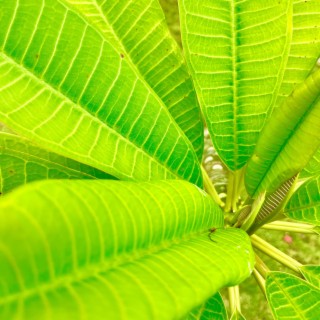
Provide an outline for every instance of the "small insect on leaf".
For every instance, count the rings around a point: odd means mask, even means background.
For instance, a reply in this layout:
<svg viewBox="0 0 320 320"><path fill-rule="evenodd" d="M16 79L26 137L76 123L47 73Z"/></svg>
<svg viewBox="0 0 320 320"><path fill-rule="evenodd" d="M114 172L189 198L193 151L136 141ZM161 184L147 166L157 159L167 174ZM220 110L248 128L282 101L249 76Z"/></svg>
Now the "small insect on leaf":
<svg viewBox="0 0 320 320"><path fill-rule="evenodd" d="M217 229L213 227L214 228L210 228L209 231L209 232L208 236L211 241L216 243L216 241L212 240L211 236Z"/></svg>

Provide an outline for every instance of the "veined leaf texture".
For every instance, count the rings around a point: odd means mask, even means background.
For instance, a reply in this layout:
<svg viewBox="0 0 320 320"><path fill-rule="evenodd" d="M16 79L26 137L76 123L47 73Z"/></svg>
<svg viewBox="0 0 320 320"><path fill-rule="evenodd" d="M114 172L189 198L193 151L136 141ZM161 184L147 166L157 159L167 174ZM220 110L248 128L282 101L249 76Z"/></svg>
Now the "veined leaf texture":
<svg viewBox="0 0 320 320"><path fill-rule="evenodd" d="M121 30L115 21L128 14L123 7L114 12L110 23L102 5L95 1L75 4L70 1L56 0L26 1L0 1L1 10L0 57L0 104L0 120L22 135L55 152L94 167L122 179L145 180L172 178L184 178L201 186L202 182L198 158L191 143L174 119L186 125L185 129L200 155L203 131L191 82L187 75L173 39L168 39L169 33L160 24L166 24L159 4L148 7L157 17L157 8L161 15L158 14L159 30L156 34L156 39L151 40L153 47L165 40L168 51L161 50L160 64L163 59L172 59L174 66L169 70L165 70L155 79L148 78L147 74L150 69L149 54L145 51L138 51L145 56L146 60L126 53L133 48L129 30ZM181 84L175 89L166 87L167 77L173 77L172 71L176 71L175 79ZM173 100L169 103L170 90L177 91ZM109 11L117 6L120 2L114 1L114 6L110 6ZM140 23L139 19L131 22L136 26ZM190 118L197 119L195 123L190 123ZM186 103L188 108L177 106ZM169 105L170 113L165 105L164 101ZM122 33L121 44L118 32ZM188 134L195 129L198 133ZM99 12L97 17L92 10Z"/></svg>

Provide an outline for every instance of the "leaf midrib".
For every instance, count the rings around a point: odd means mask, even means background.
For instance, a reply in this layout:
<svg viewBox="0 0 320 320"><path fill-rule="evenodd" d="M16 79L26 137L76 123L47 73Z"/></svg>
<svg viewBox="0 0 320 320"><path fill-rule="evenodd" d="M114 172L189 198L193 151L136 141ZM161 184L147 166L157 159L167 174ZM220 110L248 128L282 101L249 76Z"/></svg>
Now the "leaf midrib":
<svg viewBox="0 0 320 320"><path fill-rule="evenodd" d="M45 282L31 288L25 289L6 296L6 298L0 297L0 306L10 303L14 301L23 299L24 300L37 294L54 290L57 288L64 288L75 283L78 283L86 279L88 279L104 273L109 270L117 268L127 264L137 262L146 257L151 256L163 251L169 250L171 247L185 243L190 243L192 239L200 238L201 234L208 232L206 228L204 231L199 231L191 233L186 236L184 234L183 238L168 239L160 244L152 246L148 248L141 248L129 253L122 253L113 258L115 259L94 264L93 263L78 268L71 273L66 275L62 275L49 280L51 282Z"/></svg>
<svg viewBox="0 0 320 320"><path fill-rule="evenodd" d="M299 309L297 309L295 305L294 300L283 288L283 287L282 283L278 281L278 280L273 277L272 277L274 281L278 286L281 290L281 291L285 296L287 300L288 301L289 301L291 306L295 311L297 315L302 316L301 320L309 320L303 316L305 315L301 313L300 313Z"/></svg>
<svg viewBox="0 0 320 320"><path fill-rule="evenodd" d="M231 59L232 63L232 72L233 90L232 89L233 104L233 149L234 167L237 168L239 147L238 142L237 118L238 106L238 85L237 60L236 62L237 56L237 33L236 8L237 4L233 1L231 1L231 35L232 55Z"/></svg>

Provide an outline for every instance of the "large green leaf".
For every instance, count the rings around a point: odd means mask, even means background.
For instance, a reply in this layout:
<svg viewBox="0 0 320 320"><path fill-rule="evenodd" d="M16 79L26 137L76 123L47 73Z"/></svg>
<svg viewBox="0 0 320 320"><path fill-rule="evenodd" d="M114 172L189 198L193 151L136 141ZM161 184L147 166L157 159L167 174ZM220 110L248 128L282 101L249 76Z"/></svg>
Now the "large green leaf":
<svg viewBox="0 0 320 320"><path fill-rule="evenodd" d="M182 40L188 64L194 77L198 97L211 135L215 146L220 156L230 169L235 170L244 166L252 153L260 131L263 126L268 111L275 101L278 93L284 72L290 47L292 24L292 1L265 0L258 4L254 1L242 1L180 0L180 12Z"/></svg>
<svg viewBox="0 0 320 320"><path fill-rule="evenodd" d="M132 62L155 92L162 100L173 117L193 144L200 160L203 148L203 126L196 96L192 82L189 76L179 48L170 35L158 0L121 1L115 0L104 1L100 0L64 0L76 8L89 19L109 38L109 33L114 33L119 41L123 56Z"/></svg>
<svg viewBox="0 0 320 320"><path fill-rule="evenodd" d="M269 192L273 192L284 182L288 180L301 171L306 165L320 146L320 137L319 133L320 125L320 70L318 67L304 82L297 86L289 97L284 101L283 105L275 110L261 133L253 155L248 164L245 178L247 190L250 195L255 196L266 189Z"/></svg>
<svg viewBox="0 0 320 320"><path fill-rule="evenodd" d="M243 231L236 229L218 229L208 238L208 228L223 226L223 213L213 200L200 189L189 183L181 181L167 181L155 183L141 183L91 180L83 181L48 180L25 185L0 199L0 319L179 319L206 300L224 286L232 286L244 280L253 269L253 254L248 236Z"/></svg>
<svg viewBox="0 0 320 320"><path fill-rule="evenodd" d="M313 286L298 278L289 274L278 272L272 272L267 275L266 284L267 296L275 319L280 320L284 319L297 320L315 320L320 318L320 290L318 290Z"/></svg>
<svg viewBox="0 0 320 320"><path fill-rule="evenodd" d="M193 310L191 311L185 319L186 320L226 320L228 319L227 314L227 312L223 301L221 295L217 293L204 303Z"/></svg>
<svg viewBox="0 0 320 320"><path fill-rule="evenodd" d="M317 60L319 56L320 48L320 29L318 25L318 21L320 12L320 1L318 0L309 1L293 0L292 36L290 50L288 60L278 96L276 102L275 106L280 107L284 104L286 99L298 84L302 83L306 79L312 68L317 69ZM279 137L279 132L275 133L271 142L273 144L272 148L269 144L266 147L271 154L275 149L277 149L281 141L273 142ZM277 186L290 178L295 174L290 173L283 178L279 179ZM287 124L279 123L277 130L281 132L281 128L286 128ZM286 162L287 167L292 166L291 159ZM252 173L247 175L246 179L249 180L253 178ZM300 165L298 170L300 171L306 163L305 161L304 164ZM259 173L253 179L259 179ZM298 153L303 154L303 152L298 148ZM247 186L253 182L247 182ZM281 176L281 171L277 173ZM264 163L269 162L265 159ZM310 157L310 155L305 156Z"/></svg>
<svg viewBox="0 0 320 320"><path fill-rule="evenodd" d="M113 177L96 169L77 162L40 148L32 144L25 139L11 134L0 132L0 194L3 194L18 186L32 181L44 179L109 179Z"/></svg>
<svg viewBox="0 0 320 320"><path fill-rule="evenodd" d="M318 265L305 265L300 267L300 270L303 275L308 282L309 282L319 289L320 289L320 266Z"/></svg>
<svg viewBox="0 0 320 320"><path fill-rule="evenodd" d="M320 29L319 25L320 5L320 0L305 1L301 0L293 0L293 11L292 26L293 30L290 51L286 68L276 103L276 107L281 106L285 98L290 95L295 86L303 81L308 75L318 59L320 52Z"/></svg>
<svg viewBox="0 0 320 320"><path fill-rule="evenodd" d="M284 213L289 217L293 219L314 224L315 225L320 226L320 175L307 181L302 185L296 191L292 196L289 201L285 209Z"/></svg>
<svg viewBox="0 0 320 320"><path fill-rule="evenodd" d="M280 107L285 100L290 94L296 85L304 81L314 66L319 56L320 48L320 29L317 25L320 12L320 1L318 0L309 1L293 0L293 30L290 51L288 61L279 94L275 106ZM283 123L279 124L279 128L286 127ZM282 182L292 177L287 175ZM289 159L288 166L292 163ZM247 180L251 179L248 175ZM302 153L300 149L298 153ZM274 135L276 138L278 135ZM301 166L299 168L301 171Z"/></svg>
<svg viewBox="0 0 320 320"><path fill-rule="evenodd" d="M197 157L191 143L173 119L165 106L129 59L122 53L122 46L115 34L104 30L96 23L93 15L83 13L78 6L74 7L65 0L23 1L0 1L0 120L20 134L57 153L97 168L122 179L157 179L181 177L201 186L201 173Z"/></svg>

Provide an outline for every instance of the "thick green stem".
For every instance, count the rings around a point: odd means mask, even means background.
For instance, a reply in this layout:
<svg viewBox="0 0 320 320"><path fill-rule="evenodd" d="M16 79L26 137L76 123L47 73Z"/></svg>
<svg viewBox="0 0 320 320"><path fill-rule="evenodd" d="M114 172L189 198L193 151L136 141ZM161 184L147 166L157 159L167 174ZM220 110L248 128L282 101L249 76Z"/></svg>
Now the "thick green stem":
<svg viewBox="0 0 320 320"><path fill-rule="evenodd" d="M204 183L204 187L206 192L214 199L216 203L222 207L224 206L224 203L220 198L206 171L203 167L204 166L201 166Z"/></svg>
<svg viewBox="0 0 320 320"><path fill-rule="evenodd" d="M241 312L240 295L239 290L239 286L235 286L233 287L229 287L228 290L229 299L231 315L238 311L239 312Z"/></svg>
<svg viewBox="0 0 320 320"><path fill-rule="evenodd" d="M300 233L313 234L317 234L316 230L313 228L316 228L312 225L300 223L296 223L283 221L276 221L269 223L262 226L263 229L276 230L292 232Z"/></svg>
<svg viewBox="0 0 320 320"><path fill-rule="evenodd" d="M245 190L244 181L245 173L245 169L244 167L242 168L236 172L237 178L236 193L234 198L235 204L235 208L237 203L238 202L243 190Z"/></svg>
<svg viewBox="0 0 320 320"><path fill-rule="evenodd" d="M252 245L257 249L266 254L277 261L288 267L294 271L298 273L300 273L300 267L303 265L297 261L271 245L267 242L256 235L252 235L251 238Z"/></svg>
<svg viewBox="0 0 320 320"><path fill-rule="evenodd" d="M240 174L238 172L234 172L233 190L232 205L232 211L237 211L237 203L239 198L240 190L239 192L240 180Z"/></svg>
<svg viewBox="0 0 320 320"><path fill-rule="evenodd" d="M254 268L253 273L252 273L263 294L266 296L266 295L265 278L262 276L256 268Z"/></svg>
<svg viewBox="0 0 320 320"><path fill-rule="evenodd" d="M226 204L225 208L225 212L236 212L239 199L241 192L244 186L244 170L243 168L233 172L229 171L228 177L227 192Z"/></svg>

